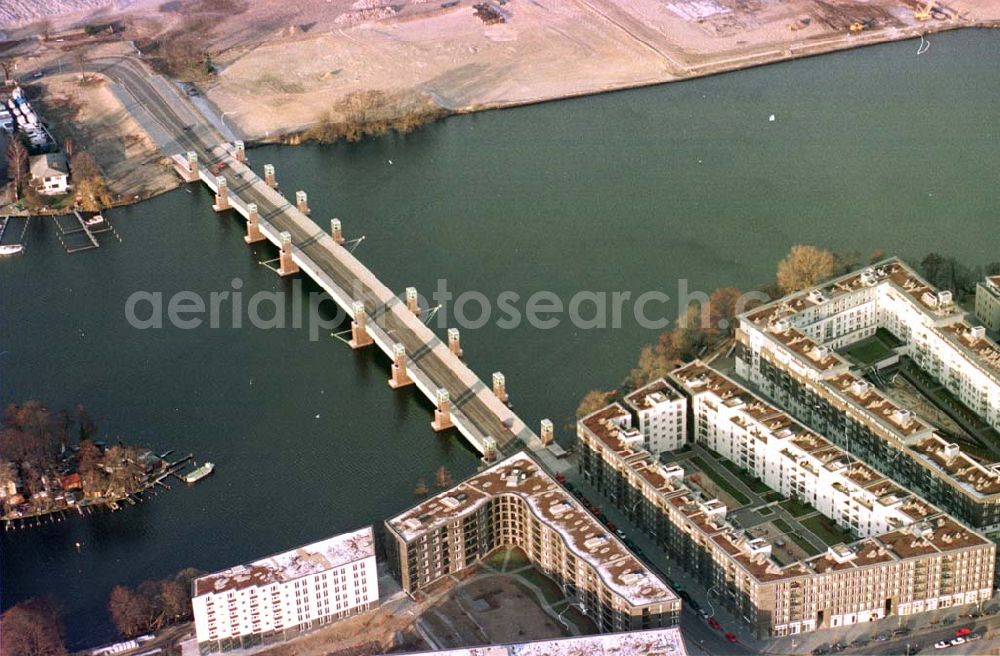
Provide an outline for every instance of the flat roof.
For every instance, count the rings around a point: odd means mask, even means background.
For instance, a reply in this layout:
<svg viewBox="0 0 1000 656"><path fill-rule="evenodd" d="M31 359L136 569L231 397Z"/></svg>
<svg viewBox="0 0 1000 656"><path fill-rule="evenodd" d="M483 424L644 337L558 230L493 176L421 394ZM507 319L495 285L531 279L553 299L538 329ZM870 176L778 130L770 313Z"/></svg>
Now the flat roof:
<svg viewBox="0 0 1000 656"><path fill-rule="evenodd" d="M672 386L665 379L661 378L638 389L625 397L625 402L636 411L647 410L660 402L681 400L684 398L682 394Z"/></svg>
<svg viewBox="0 0 1000 656"><path fill-rule="evenodd" d="M505 645L428 651L411 654L411 656L628 656L686 656L687 652L679 627L668 628L545 640Z"/></svg>
<svg viewBox="0 0 1000 656"><path fill-rule="evenodd" d="M593 567L607 587L636 607L676 600L674 592L637 558L572 496L542 469L532 458L522 451L465 480L452 488L426 500L402 514L387 520L386 525L405 541L410 542L425 533L476 511L486 502L505 495L520 497L539 521L557 532L572 553Z"/></svg>
<svg viewBox="0 0 1000 656"><path fill-rule="evenodd" d="M339 535L243 565L239 565L194 579L194 596L222 593L246 588L290 581L306 576L317 574L370 557L375 557L372 526Z"/></svg>
<svg viewBox="0 0 1000 656"><path fill-rule="evenodd" d="M728 508L717 499L705 500L688 485L678 467L655 463L662 474L651 479L642 473L656 461L642 448L622 448L612 420L625 411L616 404L599 410L580 421L579 425L597 439L623 463L653 485L657 494L680 513L707 538L724 551L756 580L762 583L877 564L920 554L906 550L908 544L925 545L929 554L987 544L986 540L910 491L903 488L752 393L741 385L698 360L670 373L689 394L712 393L717 401L746 414L751 411L775 427L773 437L784 440L826 469L839 471L841 478L860 494L870 494L874 502L896 507L901 514L899 528L885 534L860 539L849 545L835 545L822 553L783 566L770 555L770 541L747 531L770 521L765 515L758 524L738 529L727 521ZM800 457L790 451L788 457Z"/></svg>

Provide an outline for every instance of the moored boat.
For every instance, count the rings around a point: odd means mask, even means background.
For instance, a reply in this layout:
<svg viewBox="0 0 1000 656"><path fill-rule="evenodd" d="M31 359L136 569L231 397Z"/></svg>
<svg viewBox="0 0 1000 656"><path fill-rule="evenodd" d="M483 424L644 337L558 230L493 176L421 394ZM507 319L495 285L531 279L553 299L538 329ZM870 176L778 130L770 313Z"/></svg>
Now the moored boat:
<svg viewBox="0 0 1000 656"><path fill-rule="evenodd" d="M21 244L13 244L9 245L0 245L0 256L7 256L22 253L24 250L24 246Z"/></svg>
<svg viewBox="0 0 1000 656"><path fill-rule="evenodd" d="M214 464L210 462L206 462L201 466L197 468L183 477L185 482L191 484L195 483L212 473L214 470Z"/></svg>

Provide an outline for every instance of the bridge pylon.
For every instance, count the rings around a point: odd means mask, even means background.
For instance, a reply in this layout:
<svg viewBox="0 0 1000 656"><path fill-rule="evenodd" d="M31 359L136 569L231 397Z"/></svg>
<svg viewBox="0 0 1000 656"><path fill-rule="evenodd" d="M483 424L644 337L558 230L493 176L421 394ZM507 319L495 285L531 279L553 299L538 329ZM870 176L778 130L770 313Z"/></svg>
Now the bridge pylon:
<svg viewBox="0 0 1000 656"><path fill-rule="evenodd" d="M241 163L245 164L247 160L245 150L245 145L243 141L236 141L234 144L234 156L237 161Z"/></svg>
<svg viewBox="0 0 1000 656"><path fill-rule="evenodd" d="M421 312L419 305L419 296L415 287L407 287L405 290L405 301L407 309L416 316L419 316Z"/></svg>
<svg viewBox="0 0 1000 656"><path fill-rule="evenodd" d="M540 439L543 445L548 446L554 441L554 429L553 422L549 419L542 419L540 425Z"/></svg>
<svg viewBox="0 0 1000 656"><path fill-rule="evenodd" d="M434 431L439 432L446 430L454 426L451 416L451 405L450 396L447 390L443 388L438 388L435 395L436 407L434 414L434 419L431 423L431 426Z"/></svg>
<svg viewBox="0 0 1000 656"><path fill-rule="evenodd" d="M216 179L217 191L215 195L215 201L212 208L217 212L222 212L230 209L228 186L226 178L222 176L217 176Z"/></svg>
<svg viewBox="0 0 1000 656"><path fill-rule="evenodd" d="M292 275L299 272L299 266L293 261L292 254L291 235L288 231L280 233L280 245L278 274L282 277Z"/></svg>
<svg viewBox="0 0 1000 656"><path fill-rule="evenodd" d="M260 230L259 221L259 213L257 204L253 203L247 204L248 217L246 229L247 233L244 237L245 243L250 244L257 243L266 239Z"/></svg>
<svg viewBox="0 0 1000 656"><path fill-rule="evenodd" d="M264 180L265 184L273 189L278 189L278 184L276 178L275 167L271 164L264 164Z"/></svg>
<svg viewBox="0 0 1000 656"><path fill-rule="evenodd" d="M371 345L374 341L368 333L366 328L367 314L363 301L355 301L353 305L353 319L351 325L351 338L348 345L353 349L359 349Z"/></svg>
<svg viewBox="0 0 1000 656"><path fill-rule="evenodd" d="M193 182L199 180L199 165L197 152L190 151L186 153L187 173L185 177L187 182Z"/></svg>
<svg viewBox="0 0 1000 656"><path fill-rule="evenodd" d="M486 436L483 440L483 448L482 463L491 464L497 460L498 454L497 442L492 436Z"/></svg>
<svg viewBox="0 0 1000 656"><path fill-rule="evenodd" d="M447 332L449 350L457 357L461 358L463 354L460 341L460 331L456 328L449 328Z"/></svg>
<svg viewBox="0 0 1000 656"><path fill-rule="evenodd" d="M503 403L508 403L509 399L509 396L506 390L505 377L501 372L494 372L492 375L493 394Z"/></svg>
<svg viewBox="0 0 1000 656"><path fill-rule="evenodd" d="M336 218L331 220L331 236L336 244L343 245L345 241L342 231L342 225L340 219Z"/></svg>
<svg viewBox="0 0 1000 656"><path fill-rule="evenodd" d="M414 384L407 371L405 346L399 342L393 345L393 363L391 369L392 375L388 382L391 388L396 389Z"/></svg>
<svg viewBox="0 0 1000 656"><path fill-rule="evenodd" d="M306 191L296 191L296 206L298 210L307 216L311 214L311 211L308 204L308 197Z"/></svg>

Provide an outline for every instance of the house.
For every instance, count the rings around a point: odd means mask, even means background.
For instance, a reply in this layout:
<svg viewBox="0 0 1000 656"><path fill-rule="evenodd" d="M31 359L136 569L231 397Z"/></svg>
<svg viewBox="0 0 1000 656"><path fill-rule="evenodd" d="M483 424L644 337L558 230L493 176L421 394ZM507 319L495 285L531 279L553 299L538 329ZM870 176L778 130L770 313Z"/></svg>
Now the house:
<svg viewBox="0 0 1000 656"><path fill-rule="evenodd" d="M69 180L68 167L65 156L61 153L51 153L40 155L30 158L30 164L31 182L42 195L62 195L69 191Z"/></svg>

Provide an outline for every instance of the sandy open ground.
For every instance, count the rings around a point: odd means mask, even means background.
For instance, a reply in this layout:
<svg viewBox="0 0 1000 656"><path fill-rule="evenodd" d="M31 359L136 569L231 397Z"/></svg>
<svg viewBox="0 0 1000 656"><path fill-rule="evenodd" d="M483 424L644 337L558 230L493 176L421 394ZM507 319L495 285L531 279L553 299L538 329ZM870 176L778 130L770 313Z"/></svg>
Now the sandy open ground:
<svg viewBox="0 0 1000 656"><path fill-rule="evenodd" d="M76 49L96 50L78 28L114 17L125 17L126 32L110 38L132 53L129 42L161 44L189 32L210 55L218 74L197 79L198 86L247 140L295 140L295 135L326 118L344 119L344 99L355 92L381 92L394 103L382 114L403 113L412 99L429 100L454 113L509 106L670 81L960 27L1000 25L1000 0L939 0L926 20L917 20L914 9L924 4L919 0L486 0L504 20L489 25L476 14L473 0L180 0L163 3L152 0L6 0L0 13L0 30L7 21L7 49L15 43L24 71L56 56L71 61ZM11 28L49 14L56 15L49 41L34 39L39 23ZM79 117L84 142L101 134L86 115ZM60 39L58 31L75 27L79 36ZM0 57L5 46L0 33Z"/></svg>

